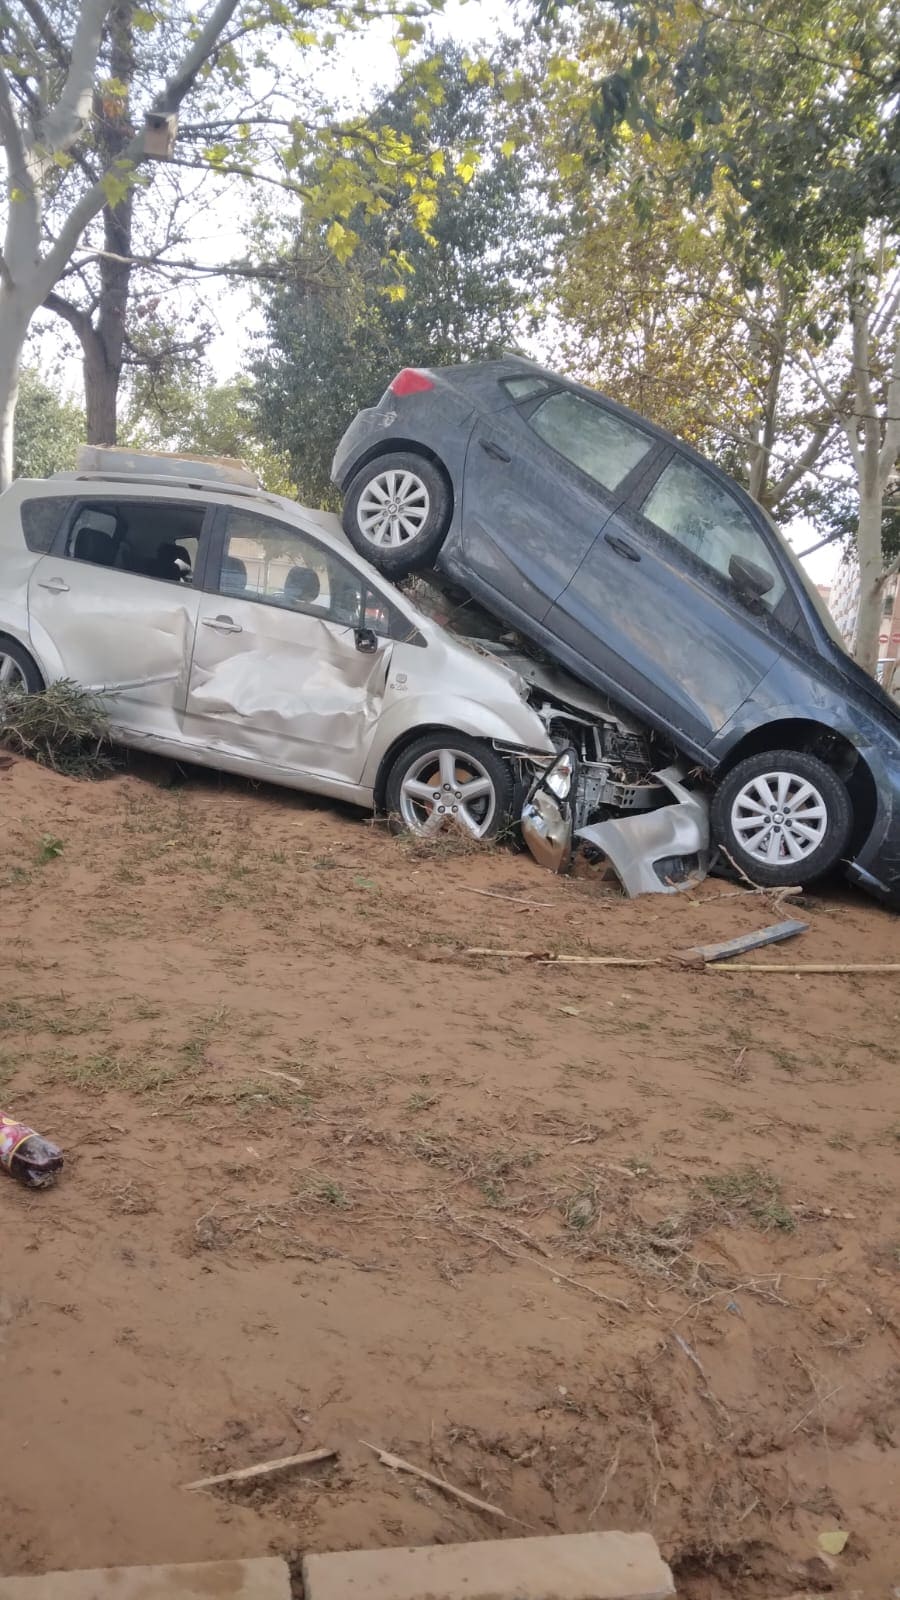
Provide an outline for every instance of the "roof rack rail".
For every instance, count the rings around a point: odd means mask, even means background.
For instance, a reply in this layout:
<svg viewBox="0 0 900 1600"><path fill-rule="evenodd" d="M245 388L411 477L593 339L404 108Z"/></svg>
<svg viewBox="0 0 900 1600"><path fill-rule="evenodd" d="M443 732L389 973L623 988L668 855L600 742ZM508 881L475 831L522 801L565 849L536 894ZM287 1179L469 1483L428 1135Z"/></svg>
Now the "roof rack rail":
<svg viewBox="0 0 900 1600"><path fill-rule="evenodd" d="M87 445L79 448L76 460L76 474L156 482L214 485L219 488L259 491L261 486L257 477L244 462L233 458L134 450L116 447Z"/></svg>

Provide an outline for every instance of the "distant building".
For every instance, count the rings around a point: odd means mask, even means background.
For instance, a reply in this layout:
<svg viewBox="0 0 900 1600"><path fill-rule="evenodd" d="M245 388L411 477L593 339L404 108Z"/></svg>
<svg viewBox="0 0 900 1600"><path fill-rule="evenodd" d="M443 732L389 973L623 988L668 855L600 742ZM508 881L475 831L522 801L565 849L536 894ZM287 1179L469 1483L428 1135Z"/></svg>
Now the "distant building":
<svg viewBox="0 0 900 1600"><path fill-rule="evenodd" d="M841 562L829 591L825 586L818 586L829 607L847 648L852 651L855 643L859 604L860 582L859 567L854 557L848 557ZM900 689L900 576L896 575L887 583L883 596L882 617L879 633L878 678L889 688Z"/></svg>
<svg viewBox="0 0 900 1600"><path fill-rule="evenodd" d="M855 640L859 602L860 580L858 563L853 556L847 555L840 563L831 586L827 603L837 626L848 649L852 650Z"/></svg>

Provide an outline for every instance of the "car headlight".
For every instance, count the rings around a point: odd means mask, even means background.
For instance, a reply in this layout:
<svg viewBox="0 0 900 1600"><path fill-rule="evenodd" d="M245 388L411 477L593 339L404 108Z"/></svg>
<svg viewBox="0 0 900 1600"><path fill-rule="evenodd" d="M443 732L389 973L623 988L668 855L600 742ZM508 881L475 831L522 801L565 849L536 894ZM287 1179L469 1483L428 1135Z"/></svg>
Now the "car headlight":
<svg viewBox="0 0 900 1600"><path fill-rule="evenodd" d="M543 780L546 787L559 799L568 799L576 773L576 756L574 750L570 749L563 752L552 765Z"/></svg>

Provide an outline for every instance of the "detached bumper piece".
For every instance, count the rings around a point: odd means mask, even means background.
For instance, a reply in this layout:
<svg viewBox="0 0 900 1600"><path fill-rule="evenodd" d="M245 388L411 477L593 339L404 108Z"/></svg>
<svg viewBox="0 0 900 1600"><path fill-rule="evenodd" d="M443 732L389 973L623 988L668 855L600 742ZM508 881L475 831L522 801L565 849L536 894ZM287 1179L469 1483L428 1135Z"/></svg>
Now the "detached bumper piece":
<svg viewBox="0 0 900 1600"><path fill-rule="evenodd" d="M649 893L674 893L691 887L704 879L708 869L710 836L708 804L704 796L682 786L680 767L670 767L652 775L673 795L673 802L653 810L608 820L576 830L575 838L601 851L608 859L629 898Z"/></svg>

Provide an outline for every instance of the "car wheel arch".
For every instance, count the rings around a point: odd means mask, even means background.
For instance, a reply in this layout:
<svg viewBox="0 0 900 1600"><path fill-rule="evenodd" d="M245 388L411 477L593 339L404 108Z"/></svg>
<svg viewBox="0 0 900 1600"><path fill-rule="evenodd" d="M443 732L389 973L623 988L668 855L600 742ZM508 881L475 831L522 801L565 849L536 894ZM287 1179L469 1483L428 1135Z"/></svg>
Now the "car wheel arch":
<svg viewBox="0 0 900 1600"><path fill-rule="evenodd" d="M14 646L19 653L27 657L29 662L33 668L35 676L40 679L41 687L46 687L47 678L41 664L28 644L16 635L5 630L0 630L0 652L8 645Z"/></svg>
<svg viewBox="0 0 900 1600"><path fill-rule="evenodd" d="M437 467L446 480L451 502L451 516L455 507L455 499L452 478L446 464L439 454L430 447L417 440L391 436L389 441L382 440L372 446L353 461L344 474L338 486L342 495L362 468L380 459L386 459L393 455L407 453L419 455Z"/></svg>
<svg viewBox="0 0 900 1600"><path fill-rule="evenodd" d="M786 717L761 724L737 740L715 772L713 780L718 785L742 760L769 750L792 750L818 755L843 781L849 793L854 819L850 848L855 854L867 837L875 821L878 804L878 794L875 776L864 754L847 734L825 722L799 717Z"/></svg>

